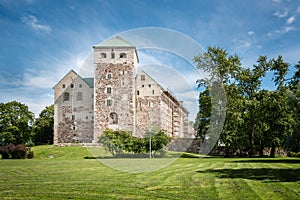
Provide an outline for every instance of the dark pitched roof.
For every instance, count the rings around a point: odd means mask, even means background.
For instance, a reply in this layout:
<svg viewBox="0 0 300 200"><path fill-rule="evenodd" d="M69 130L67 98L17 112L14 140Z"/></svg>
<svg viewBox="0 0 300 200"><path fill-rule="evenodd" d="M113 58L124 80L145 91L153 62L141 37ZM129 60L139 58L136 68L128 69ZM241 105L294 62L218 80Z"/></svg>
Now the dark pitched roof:
<svg viewBox="0 0 300 200"><path fill-rule="evenodd" d="M90 88L94 88L94 78L82 78L82 80L86 82Z"/></svg>

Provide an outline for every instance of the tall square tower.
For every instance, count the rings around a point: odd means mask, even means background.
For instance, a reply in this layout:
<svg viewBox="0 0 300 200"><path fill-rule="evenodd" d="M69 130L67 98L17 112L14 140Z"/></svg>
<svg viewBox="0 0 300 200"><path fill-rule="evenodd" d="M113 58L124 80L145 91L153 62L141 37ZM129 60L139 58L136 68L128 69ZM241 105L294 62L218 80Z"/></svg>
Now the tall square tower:
<svg viewBox="0 0 300 200"><path fill-rule="evenodd" d="M119 37L115 37L93 46L94 50L94 141L98 140L99 135L101 135L105 129L110 128L116 130L116 129L127 130L135 134L136 122L136 105L136 95L135 93L136 77L138 62L136 47Z"/></svg>

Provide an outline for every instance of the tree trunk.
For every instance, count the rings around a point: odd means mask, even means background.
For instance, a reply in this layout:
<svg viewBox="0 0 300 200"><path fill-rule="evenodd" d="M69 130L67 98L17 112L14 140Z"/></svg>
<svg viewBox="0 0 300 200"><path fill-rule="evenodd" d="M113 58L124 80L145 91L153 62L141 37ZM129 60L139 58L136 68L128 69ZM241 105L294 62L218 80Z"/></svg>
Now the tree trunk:
<svg viewBox="0 0 300 200"><path fill-rule="evenodd" d="M273 145L272 145L270 153L270 157L273 158L275 158L275 153L276 147Z"/></svg>
<svg viewBox="0 0 300 200"><path fill-rule="evenodd" d="M249 136L250 147L249 152L249 157L253 157L254 151L254 144L253 146L254 142L254 126L252 122L251 127L251 128Z"/></svg>
<svg viewBox="0 0 300 200"><path fill-rule="evenodd" d="M264 146L260 140L259 156L259 157L263 157L264 156L263 152L264 150Z"/></svg>
<svg viewBox="0 0 300 200"><path fill-rule="evenodd" d="M260 147L259 153L259 157L263 157L264 156L263 152L264 148L262 147Z"/></svg>

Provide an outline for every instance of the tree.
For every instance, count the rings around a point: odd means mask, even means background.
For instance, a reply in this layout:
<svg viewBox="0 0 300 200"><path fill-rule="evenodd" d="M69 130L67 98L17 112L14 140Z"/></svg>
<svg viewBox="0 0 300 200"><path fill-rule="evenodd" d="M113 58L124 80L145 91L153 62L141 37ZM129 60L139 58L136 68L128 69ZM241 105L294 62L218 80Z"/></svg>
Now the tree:
<svg viewBox="0 0 300 200"><path fill-rule="evenodd" d="M205 138L215 132L212 113L217 111L222 113L222 109L216 110L217 106L226 107L226 117L220 138L220 142L225 145L224 150L226 155L237 154L243 154L252 157L258 149L260 156L263 156L264 148L267 147L271 148L271 157L275 157L275 151L277 147L282 147L284 141L290 140L286 144L292 145L290 134L293 122L299 112L297 100L290 95L290 102L286 97L288 88L295 93L298 87L300 75L300 62L295 66L297 70L294 76L290 79L286 78L288 71L290 65L283 60L282 55L277 58L268 60L266 56L259 56L257 64L250 68L241 68L239 56L230 56L224 49L209 46L208 51L194 58L197 67L209 73L210 77L207 79L201 79L197 81L199 87L204 87L199 96L199 111L197 115L195 126L199 137ZM263 79L268 71L274 72L272 81L273 80L277 90L273 91L262 90L261 85ZM226 93L226 102L222 98L219 102L213 102L212 88L216 85L222 85ZM294 126L294 131L293 138L298 139L299 134L299 126ZM297 149L297 143L292 146ZM289 87L285 84L289 81Z"/></svg>
<svg viewBox="0 0 300 200"><path fill-rule="evenodd" d="M52 105L48 106L46 106L44 110L43 109L39 115L39 118L36 119L35 124L33 141L36 145L49 144L53 144L53 136L54 116L54 106Z"/></svg>
<svg viewBox="0 0 300 200"><path fill-rule="evenodd" d="M291 112L294 120L293 129L292 133L287 137L284 146L288 151L298 153L296 152L300 152L300 60L295 66L296 71L295 71L294 75L290 80L288 84L289 90L286 92L287 100L288 105Z"/></svg>
<svg viewBox="0 0 300 200"><path fill-rule="evenodd" d="M211 147L218 139L218 132L220 132L222 128L221 124L223 124L225 117L225 110L227 101L225 97L224 91L223 87L227 93L226 88L223 86L234 84L237 75L241 67L240 60L236 55L233 56L228 54L228 52L218 47L208 47L208 51L204 53L194 57L194 61L199 69L203 70L208 73L209 73L209 77L205 79L201 79L197 80L198 87L204 87L204 91L200 92L199 99L199 112L196 119L196 124L198 135L204 139L202 144L201 151L203 154L210 152ZM228 132L222 132L223 136Z"/></svg>
<svg viewBox="0 0 300 200"><path fill-rule="evenodd" d="M34 118L34 114L33 113L29 111L28 107L26 105L16 101L11 101L13 102L4 103L0 103L0 145L4 145L12 143L17 144L24 144L29 141L32 136L32 127Z"/></svg>
<svg viewBox="0 0 300 200"><path fill-rule="evenodd" d="M171 141L171 137L170 137L163 131L157 131L159 132L152 134L154 133L148 132L146 135L144 145L145 143L145 146L146 152L150 152L150 136L151 138L151 151L155 152L154 153L154 158L158 151L164 150L162 149Z"/></svg>

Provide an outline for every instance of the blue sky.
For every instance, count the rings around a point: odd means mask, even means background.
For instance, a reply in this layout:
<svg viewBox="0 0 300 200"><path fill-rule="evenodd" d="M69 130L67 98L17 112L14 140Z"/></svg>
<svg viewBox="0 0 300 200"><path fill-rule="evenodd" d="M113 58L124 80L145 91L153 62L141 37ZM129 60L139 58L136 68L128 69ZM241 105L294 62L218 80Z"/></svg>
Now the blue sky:
<svg viewBox="0 0 300 200"><path fill-rule="evenodd" d="M226 49L232 54L238 54L241 58L244 66L251 67L260 55L266 55L271 58L283 55L284 60L294 65L300 60L300 1L296 0L233 0L229 1L219 0L173 0L107 0L71 1L51 0L0 0L0 102L16 100L27 104L31 110L37 114L46 106L53 103L53 93L52 88L69 70L74 69L80 71L94 45L110 37L133 29L147 27L157 27L175 30L191 38L205 49L209 46L219 46ZM159 66L174 64L169 62L170 56L160 56L155 53L141 50L141 62L146 64L152 62ZM179 66L183 62L178 59L175 64ZM270 84L266 83L265 88L273 88ZM195 78L195 73L191 77Z"/></svg>

